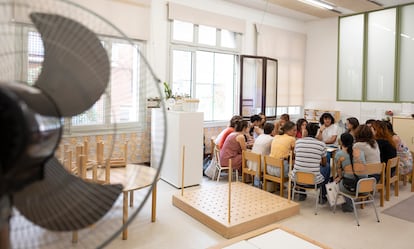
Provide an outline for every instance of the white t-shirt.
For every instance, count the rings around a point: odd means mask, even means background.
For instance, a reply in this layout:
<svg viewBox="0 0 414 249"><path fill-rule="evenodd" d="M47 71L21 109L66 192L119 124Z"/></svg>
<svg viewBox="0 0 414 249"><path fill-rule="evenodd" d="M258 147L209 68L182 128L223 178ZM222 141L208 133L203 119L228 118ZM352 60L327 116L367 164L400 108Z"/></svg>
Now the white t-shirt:
<svg viewBox="0 0 414 249"><path fill-rule="evenodd" d="M262 156L262 165L264 165L263 159L264 157L264 155L268 155L270 154L271 144L273 140L273 138L271 135L267 134L260 134L255 140L252 148L252 152L263 155ZM256 171L257 167L256 163L249 161L247 163L248 168ZM260 170L263 171L263 168Z"/></svg>
<svg viewBox="0 0 414 249"><path fill-rule="evenodd" d="M322 133L322 141L326 143L332 136L337 136L338 134L338 129L337 125L333 124L329 125L331 126L325 128ZM338 145L337 138L333 144L334 145ZM328 143L327 145L329 145Z"/></svg>

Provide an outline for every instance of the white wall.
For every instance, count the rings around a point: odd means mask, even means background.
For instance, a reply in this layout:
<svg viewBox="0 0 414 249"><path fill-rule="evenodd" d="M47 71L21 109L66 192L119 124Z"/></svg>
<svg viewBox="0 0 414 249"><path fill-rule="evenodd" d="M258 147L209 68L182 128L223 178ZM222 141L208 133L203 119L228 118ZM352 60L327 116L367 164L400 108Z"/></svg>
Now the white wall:
<svg viewBox="0 0 414 249"><path fill-rule="evenodd" d="M340 110L343 122L347 118L352 116L356 117L363 122L367 119L380 119L385 118L385 110L393 110L394 114L399 114L402 110L402 104L395 103L351 102L336 101L337 71L337 57L338 35L338 18L327 19L309 22L306 24L307 36L307 48L305 70L304 108L313 108L333 110ZM409 109L414 110L412 103Z"/></svg>
<svg viewBox="0 0 414 249"><path fill-rule="evenodd" d="M218 14L227 15L235 18L244 19L246 22L246 29L243 38L242 54L255 54L255 34L254 23L261 23L272 26L302 33L306 32L304 22L284 17L272 15L265 12L243 7L221 0L172 0L168 1L164 0L152 0L151 5L152 5L150 38L147 49L150 63L161 80L168 80L169 42L167 14L167 2L173 2L193 8L200 9Z"/></svg>

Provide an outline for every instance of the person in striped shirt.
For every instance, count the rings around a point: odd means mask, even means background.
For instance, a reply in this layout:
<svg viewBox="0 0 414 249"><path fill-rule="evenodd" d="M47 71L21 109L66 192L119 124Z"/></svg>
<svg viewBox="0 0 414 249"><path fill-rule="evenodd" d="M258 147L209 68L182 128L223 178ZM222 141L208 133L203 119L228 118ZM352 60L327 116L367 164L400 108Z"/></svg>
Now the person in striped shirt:
<svg viewBox="0 0 414 249"><path fill-rule="evenodd" d="M322 192L322 198L318 201L322 204L326 203L327 200L326 195L326 190L324 186L329 180L330 173L330 169L327 165L326 158L327 152L325 143L315 138L317 134L319 127L316 123L309 123L306 127L307 133L308 133L306 137L297 140L294 148L295 158L294 167L292 171L292 176L294 180L295 173L299 171L304 172L311 172L315 174L315 179L317 184L321 186ZM306 199L306 194L299 194L299 200L302 201Z"/></svg>

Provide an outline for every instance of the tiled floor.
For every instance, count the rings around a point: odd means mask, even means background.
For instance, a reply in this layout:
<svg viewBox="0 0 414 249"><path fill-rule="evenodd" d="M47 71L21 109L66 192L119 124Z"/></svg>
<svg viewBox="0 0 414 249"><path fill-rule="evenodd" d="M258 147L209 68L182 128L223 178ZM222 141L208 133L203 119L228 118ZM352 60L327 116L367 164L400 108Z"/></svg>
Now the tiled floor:
<svg viewBox="0 0 414 249"><path fill-rule="evenodd" d="M413 195L410 191L410 185L405 186L401 184L399 197L391 196L391 201L385 203L385 207L380 208L378 199L377 204L381 222L377 223L372 207L368 206L364 209L358 209L361 226L357 228L353 213L344 213L339 209L334 215L327 204L319 208L318 216L313 214L314 203L311 197L301 204L300 214L281 221L280 224L336 249L368 248L383 249L410 249L414 247L414 224L382 213L383 210ZM217 244L225 239L172 205L172 194L181 191L160 180L158 186L157 219L155 223L150 223L150 214L151 206L149 201L129 227L129 236L128 240L123 241L119 235L107 248L115 249L131 249L135 248L144 249L158 249L169 248L192 249L205 248ZM221 183L216 183L204 178L201 187L209 184L224 184L224 178Z"/></svg>

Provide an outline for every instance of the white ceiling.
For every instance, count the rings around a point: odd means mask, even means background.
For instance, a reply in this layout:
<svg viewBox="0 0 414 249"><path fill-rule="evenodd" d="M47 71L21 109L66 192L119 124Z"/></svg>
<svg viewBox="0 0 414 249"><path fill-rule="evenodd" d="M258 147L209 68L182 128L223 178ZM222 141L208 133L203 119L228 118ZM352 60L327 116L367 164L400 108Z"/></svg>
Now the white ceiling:
<svg viewBox="0 0 414 249"><path fill-rule="evenodd" d="M247 7L264 11L270 13L288 17L304 21L308 21L344 15L380 9L393 6L411 3L414 3L414 0L325 0L323 1L328 2L335 6L335 10L341 13L331 11L308 5L297 0L224 0L226 1ZM379 3L382 7L374 3L373 2Z"/></svg>

